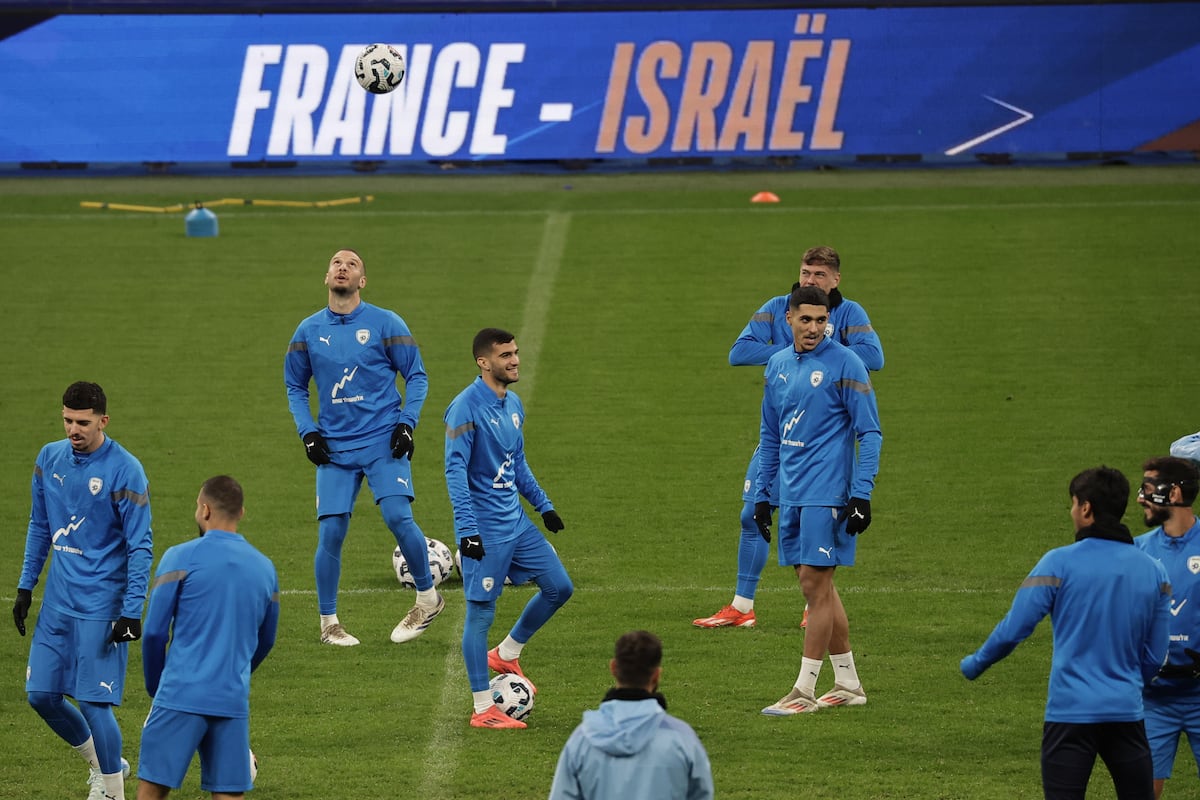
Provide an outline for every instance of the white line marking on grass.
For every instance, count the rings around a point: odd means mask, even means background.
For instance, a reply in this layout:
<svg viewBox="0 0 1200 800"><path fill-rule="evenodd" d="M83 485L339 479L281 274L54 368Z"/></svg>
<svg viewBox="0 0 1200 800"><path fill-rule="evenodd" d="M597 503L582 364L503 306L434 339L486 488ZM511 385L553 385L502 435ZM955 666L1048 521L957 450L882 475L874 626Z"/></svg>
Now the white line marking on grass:
<svg viewBox="0 0 1200 800"><path fill-rule="evenodd" d="M1190 207L1200 205L1200 200L1179 199L1175 200L1136 200L1047 202L912 204L820 205L790 205L769 207L643 208L609 209L575 209L569 212L553 212L550 216L592 215L627 216L697 214L813 214L878 213L958 211L1032 211L1046 209L1073 209ZM231 218L261 219L297 217L364 218L372 217L407 218L500 217L547 216L544 210L380 210L342 211L294 209L274 211L244 211L228 212ZM10 213L0 212L0 219L23 220L62 220L105 219L116 221L163 219L163 215L132 212L85 212L40 214L24 212Z"/></svg>
<svg viewBox="0 0 1200 800"><path fill-rule="evenodd" d="M545 334L545 320L549 312L556 281L565 251L571 213L551 212L546 217L541 243L531 276L522 318L523 326L517 335L517 343L521 351L522 366L528 363L531 367L522 369L517 391L525 405L530 403L534 389L533 379L536 375L532 368L536 363Z"/></svg>
<svg viewBox="0 0 1200 800"><path fill-rule="evenodd" d="M541 244L530 279L523 316L522 329L515 334L521 351L522 375L518 385L524 402L528 404L533 394L536 362L545 333L545 324L566 244L571 214L551 211L546 217ZM461 649L450 648L445 657L440 701L431 723L431 730L420 775L418 797L431 798L441 795L443 776L455 773L463 748L464 729L460 704L455 696L467 682ZM456 636L461 642L463 627L461 623L456 626Z"/></svg>
<svg viewBox="0 0 1200 800"><path fill-rule="evenodd" d="M440 797L445 788L442 782L446 776L457 772L462 740L462 714L463 704L455 696L466 682L465 668L460 647L452 647L447 650L444 662L444 674L440 699L430 727L430 734L426 747L418 789L416 796L422 798ZM455 627L456 640L461 641L464 626L460 621Z"/></svg>
<svg viewBox="0 0 1200 800"><path fill-rule="evenodd" d="M918 595L1004 594L1015 594L1019 584L1019 580L1009 587L986 588L955 586L903 586L859 585L839 586L838 591L843 594ZM724 592L729 590L728 585L712 586L677 585L673 586L659 584L635 586L624 583L614 585L598 584L576 588L576 594L666 594ZM394 589L371 588L349 589L339 589L340 594L377 594L413 591L398 587ZM758 587L757 594L793 593L799 591L798 585L774 587ZM315 589L290 589L280 591L284 596L315 596ZM461 584L443 585L439 588L443 593L461 590ZM505 592L532 590L531 586L505 587ZM0 597L0 601L14 599Z"/></svg>

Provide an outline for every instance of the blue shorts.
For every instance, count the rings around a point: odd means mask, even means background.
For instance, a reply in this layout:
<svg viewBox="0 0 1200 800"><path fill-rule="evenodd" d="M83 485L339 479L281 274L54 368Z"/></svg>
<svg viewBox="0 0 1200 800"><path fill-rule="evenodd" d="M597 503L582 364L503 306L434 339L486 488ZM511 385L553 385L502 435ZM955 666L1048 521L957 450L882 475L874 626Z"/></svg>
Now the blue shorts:
<svg viewBox="0 0 1200 800"><path fill-rule="evenodd" d="M780 564L789 566L804 565L823 567L854 566L857 538L846 533L844 520L839 518L843 509L819 506L800 507L783 505L779 511L778 538L778 555Z"/></svg>
<svg viewBox="0 0 1200 800"><path fill-rule="evenodd" d="M66 695L81 701L119 706L122 702L128 655L128 643L111 643L113 623L109 621L79 619L43 605L40 609L32 639L27 669L26 691Z"/></svg>
<svg viewBox="0 0 1200 800"><path fill-rule="evenodd" d="M377 504L382 498L399 495L413 499L411 463L408 457L393 459L389 442L384 442L364 448L331 453L332 463L318 467L316 473L317 517L352 513L364 476Z"/></svg>
<svg viewBox="0 0 1200 800"><path fill-rule="evenodd" d="M462 557L461 564L465 599L469 601L494 601L500 597L506 576L515 585L538 580L539 576L563 568L561 560L547 539L527 516L523 516L516 539L498 543L489 541L486 530L481 533L486 553L481 560Z"/></svg>
<svg viewBox="0 0 1200 800"><path fill-rule="evenodd" d="M167 709L153 704L142 730L137 773L139 779L174 788L180 788L194 755L199 754L201 769L201 787L204 791L237 794L253 789L250 773L249 720L245 717L235 718L207 716Z"/></svg>
<svg viewBox="0 0 1200 800"><path fill-rule="evenodd" d="M759 448L756 446L745 475L742 492L742 500L747 503L754 503L757 489L757 479L759 467ZM771 489L769 498L771 505L775 507L779 507L780 483L778 471Z"/></svg>
<svg viewBox="0 0 1200 800"><path fill-rule="evenodd" d="M1145 716L1145 727L1154 765L1154 779L1170 779L1181 733L1186 733L1200 775L1200 697L1184 695L1147 696L1143 697Z"/></svg>

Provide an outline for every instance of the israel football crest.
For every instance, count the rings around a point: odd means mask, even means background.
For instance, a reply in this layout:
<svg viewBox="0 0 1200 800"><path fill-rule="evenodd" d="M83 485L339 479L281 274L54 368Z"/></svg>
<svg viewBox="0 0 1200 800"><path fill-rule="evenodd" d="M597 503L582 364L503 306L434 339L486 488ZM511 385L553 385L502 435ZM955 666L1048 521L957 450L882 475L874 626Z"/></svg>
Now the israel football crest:
<svg viewBox="0 0 1200 800"><path fill-rule="evenodd" d="M360 345L364 345L368 343L371 335L369 329L360 329L356 331L356 339Z"/></svg>
<svg viewBox="0 0 1200 800"><path fill-rule="evenodd" d="M810 383L815 388L821 384L823 380L823 371L815 370L810 375Z"/></svg>
<svg viewBox="0 0 1200 800"><path fill-rule="evenodd" d="M99 494L103 487L103 482L101 478L97 477L93 477L89 479L88 486L90 492L94 496Z"/></svg>
<svg viewBox="0 0 1200 800"><path fill-rule="evenodd" d="M482 589L486 592L490 592L494 587L495 583L493 577L484 577L481 582Z"/></svg>
<svg viewBox="0 0 1200 800"><path fill-rule="evenodd" d="M834 334L834 327L832 322L828 322L825 329L825 336L828 338L832 338Z"/></svg>
<svg viewBox="0 0 1200 800"><path fill-rule="evenodd" d="M515 428L520 429L520 418L518 414L514 412L511 416L512 421Z"/></svg>
<svg viewBox="0 0 1200 800"><path fill-rule="evenodd" d="M1187 561L1187 567L1192 574L1200 574L1200 556L1190 556Z"/></svg>

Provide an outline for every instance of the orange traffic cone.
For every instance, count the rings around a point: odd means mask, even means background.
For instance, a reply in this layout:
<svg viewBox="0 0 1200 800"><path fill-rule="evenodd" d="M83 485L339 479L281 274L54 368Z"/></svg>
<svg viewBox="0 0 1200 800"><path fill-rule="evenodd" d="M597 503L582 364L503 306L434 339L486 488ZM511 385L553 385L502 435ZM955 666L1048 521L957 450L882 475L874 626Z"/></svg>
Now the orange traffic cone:
<svg viewBox="0 0 1200 800"><path fill-rule="evenodd" d="M766 191L762 191L755 194L751 199L751 203L776 203L780 202L780 198L774 193Z"/></svg>

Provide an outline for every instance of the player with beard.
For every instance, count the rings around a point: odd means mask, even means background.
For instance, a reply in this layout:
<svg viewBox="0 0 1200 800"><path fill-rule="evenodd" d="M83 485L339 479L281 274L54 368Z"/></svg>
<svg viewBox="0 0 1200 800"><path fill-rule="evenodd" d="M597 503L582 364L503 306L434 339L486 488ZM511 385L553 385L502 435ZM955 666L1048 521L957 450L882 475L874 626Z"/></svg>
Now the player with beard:
<svg viewBox="0 0 1200 800"><path fill-rule="evenodd" d="M847 347L861 359L869 371L877 371L883 368L884 358L881 343L864 308L858 303L843 296L839 289L841 274L840 256L831 246L810 247L802 256L799 279L791 289L812 285L821 289L829 296L829 317L826 327L826 336ZM754 521L756 483L759 466L759 451L756 446L745 475L742 494L741 529L738 548L735 593L731 602L710 616L693 620L694 626L704 628L730 627L753 628L756 624L754 604L757 587L769 556L770 544ZM793 333L786 319L790 293L768 299L752 316L730 349L728 362L734 366L764 366L772 355L793 345ZM770 503L779 506L779 488L776 484L770 491ZM806 605L801 627L807 626L808 609Z"/></svg>
<svg viewBox="0 0 1200 800"><path fill-rule="evenodd" d="M474 338L472 350L481 375L457 395L446 410L445 475L460 551L466 610L462 640L462 651L474 706L470 726L485 728L526 728L526 723L507 717L494 703L488 680L488 670L525 676L518 660L526 644L572 596L574 587L556 551L538 530L522 506L522 497L540 514L546 530L557 533L566 527L526 461L524 446L525 409L521 400L509 387L518 381L520 360L514 335L498 328L484 328ZM487 638L506 576L516 585L532 580L539 590L528 602L505 640L489 652Z"/></svg>
<svg viewBox="0 0 1200 800"><path fill-rule="evenodd" d="M331 257L325 278L329 305L301 322L286 352L284 368L289 408L309 459L316 467L318 538L314 567L320 618L320 642L351 647L360 641L345 630L336 613L342 549L357 496L365 477L386 524L409 565L417 591L415 604L390 634L392 642L403 643L419 636L444 608L444 599L434 588L429 568L426 538L413 517L412 459L415 430L429 386L418 346L405 321L394 312L363 302L359 293L366 284L365 263L357 251L342 248ZM313 419L309 403L309 381L315 383L319 400L318 420ZM406 400L396 385L397 375L405 381Z"/></svg>
<svg viewBox="0 0 1200 800"><path fill-rule="evenodd" d="M1181 733L1185 733L1196 761L1200 766L1200 524L1192 508L1200 488L1200 472L1193 461L1175 457L1159 457L1147 460L1143 466L1142 486L1136 498L1143 510L1145 524L1153 529L1135 539L1135 545L1162 563L1168 574L1171 586L1170 650L1167 664L1144 689L1145 727L1153 758L1155 798L1159 797L1172 771Z"/></svg>

